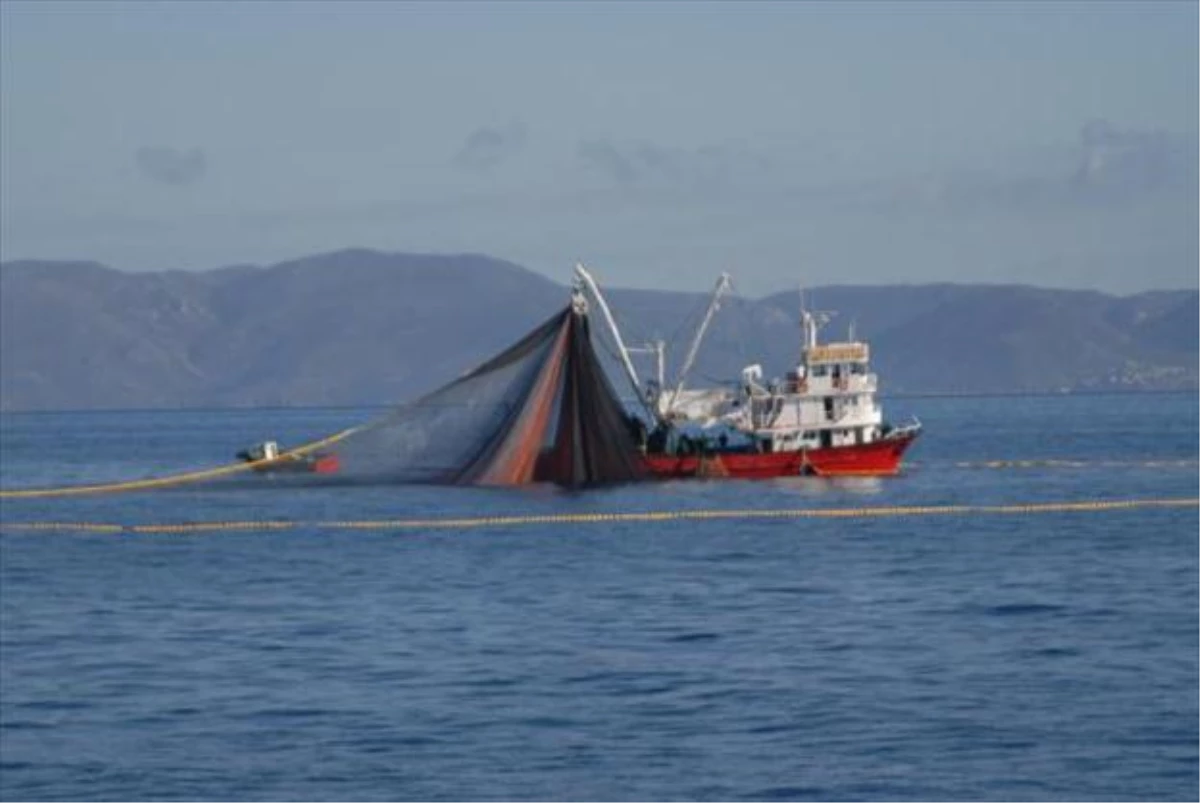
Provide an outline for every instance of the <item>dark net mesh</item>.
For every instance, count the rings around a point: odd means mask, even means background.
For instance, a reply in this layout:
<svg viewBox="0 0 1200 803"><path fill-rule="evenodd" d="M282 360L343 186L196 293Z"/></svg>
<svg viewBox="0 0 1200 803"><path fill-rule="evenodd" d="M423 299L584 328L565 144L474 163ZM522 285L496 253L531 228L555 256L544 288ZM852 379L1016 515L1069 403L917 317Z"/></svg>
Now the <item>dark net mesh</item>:
<svg viewBox="0 0 1200 803"><path fill-rule="evenodd" d="M535 482L551 482L570 487L635 480L643 476L643 468L628 416L614 392L592 346L587 316L569 307L541 325L516 344L462 378L355 431L332 448L338 460L338 475L346 480L473 485L518 485Z"/></svg>

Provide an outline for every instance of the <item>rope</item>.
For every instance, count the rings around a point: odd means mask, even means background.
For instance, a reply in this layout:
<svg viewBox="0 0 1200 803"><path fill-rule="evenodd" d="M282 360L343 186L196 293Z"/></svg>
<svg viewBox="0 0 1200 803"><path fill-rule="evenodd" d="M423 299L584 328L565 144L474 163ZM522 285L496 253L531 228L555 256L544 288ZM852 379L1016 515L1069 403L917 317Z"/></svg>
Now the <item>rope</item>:
<svg viewBox="0 0 1200 803"><path fill-rule="evenodd" d="M105 484L24 489L0 489L0 499L43 498L126 492L176 486L261 469L302 456L331 445L353 433L371 426L366 425L347 429L326 438L297 447L282 453L274 459L235 463L210 469L159 477ZM1105 460L1035 459L1023 460L960 461L952 464L959 468L986 469L1074 468L1106 467L1195 467L1200 461L1193 459L1156 459L1127 461ZM923 467L929 464L923 461L909 461L909 467ZM727 476L719 473L704 476Z"/></svg>
<svg viewBox="0 0 1200 803"><path fill-rule="evenodd" d="M1107 500L996 505L945 505L833 508L689 510L612 513L594 513L376 520L297 521L289 520L258 520L131 524L84 522L0 522L0 529L12 532L68 532L110 534L184 534L239 531L279 531L312 528L327 530L371 531L376 530L442 530L572 524L651 523L673 521L788 519L865 519L926 516L1006 515L1096 512L1159 508L1200 508L1200 498L1168 498L1162 499Z"/></svg>
<svg viewBox="0 0 1200 803"><path fill-rule="evenodd" d="M1181 459L1163 458L1161 459L1131 460L1093 460L1047 459L972 461L961 461L953 463L956 467L963 468L1001 469L1056 468L1123 467L1186 467L1195 466L1200 462L1195 459Z"/></svg>
<svg viewBox="0 0 1200 803"><path fill-rule="evenodd" d="M303 445L284 452L275 458L252 461L245 461L209 469L153 478L103 484L31 489L0 489L0 499L61 497L94 494L116 493L161 488L199 482L211 479L265 468L300 457L337 442L361 428L353 427L320 440Z"/></svg>
<svg viewBox="0 0 1200 803"><path fill-rule="evenodd" d="M711 455L701 454L696 473L698 477L705 478L723 478L729 476L729 472L718 455Z"/></svg>

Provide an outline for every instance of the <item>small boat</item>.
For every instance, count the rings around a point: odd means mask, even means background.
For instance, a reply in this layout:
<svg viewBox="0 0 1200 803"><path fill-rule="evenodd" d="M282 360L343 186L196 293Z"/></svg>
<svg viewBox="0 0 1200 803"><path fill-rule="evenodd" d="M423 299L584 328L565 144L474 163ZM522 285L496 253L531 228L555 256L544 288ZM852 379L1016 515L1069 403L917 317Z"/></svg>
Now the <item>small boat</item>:
<svg viewBox="0 0 1200 803"><path fill-rule="evenodd" d="M337 455L331 452L313 452L302 454L281 452L276 441L264 441L264 442L238 452L237 458L252 465L254 471L262 473L308 473L327 474L336 473L341 466Z"/></svg>
<svg viewBox="0 0 1200 803"><path fill-rule="evenodd" d="M802 475L825 476L884 476L898 474L904 454L922 431L918 420L898 426L887 423L875 395L879 378L871 371L869 343L855 338L852 330L844 341L820 343L819 329L831 320L833 313L801 310L802 341L798 363L783 378L764 383L761 365L746 365L735 388L685 390L685 382L722 295L730 289L729 276L722 275L684 361L673 391L664 388L662 342L637 350L627 349L592 277L581 266L576 269L577 278L596 298L615 340L622 363L652 422L639 433L646 469L651 476L666 479L696 477L767 478ZM629 357L631 351L657 352L658 379L642 385Z"/></svg>

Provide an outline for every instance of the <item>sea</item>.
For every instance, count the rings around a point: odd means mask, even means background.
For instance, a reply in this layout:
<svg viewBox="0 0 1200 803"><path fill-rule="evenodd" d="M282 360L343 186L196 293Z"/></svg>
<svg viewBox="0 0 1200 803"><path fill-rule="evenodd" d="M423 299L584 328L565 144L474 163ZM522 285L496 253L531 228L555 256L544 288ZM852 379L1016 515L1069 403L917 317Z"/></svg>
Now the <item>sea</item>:
<svg viewBox="0 0 1200 803"><path fill-rule="evenodd" d="M112 495L0 501L0 799L13 800L1197 800L1198 796L1198 508L1040 510L1020 506L1136 499L1195 499L1198 494L1198 398L1190 394L885 399L892 420L918 416L925 428L899 477L855 480L679 481L570 492L542 487L515 490L293 483L274 478ZM5 489L118 481L221 465L255 441L306 442L376 416L374 408L3 414L0 418L0 483ZM582 515L570 521L521 517L639 512L899 509L964 505L954 514L804 517L624 520ZM26 530L31 522L162 524L198 522L286 522L288 528L72 532ZM386 526L413 520L469 520L462 526Z"/></svg>

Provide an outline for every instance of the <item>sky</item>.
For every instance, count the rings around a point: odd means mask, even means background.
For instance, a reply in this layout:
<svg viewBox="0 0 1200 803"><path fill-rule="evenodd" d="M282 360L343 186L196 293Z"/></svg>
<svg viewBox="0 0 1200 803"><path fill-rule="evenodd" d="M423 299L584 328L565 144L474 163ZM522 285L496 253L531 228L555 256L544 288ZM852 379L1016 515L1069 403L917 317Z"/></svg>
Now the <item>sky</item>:
<svg viewBox="0 0 1200 803"><path fill-rule="evenodd" d="M730 271L740 292L754 296L805 285L946 282L1031 283L1123 293L1198 285L1198 37L1200 13L1196 2L850 2L492 3L280 2L63 3L0 1L0 258L87 259L125 270L207 269L232 264L263 264L346 248L496 255L566 283L576 260L589 265L609 285L706 291L719 271Z"/></svg>

